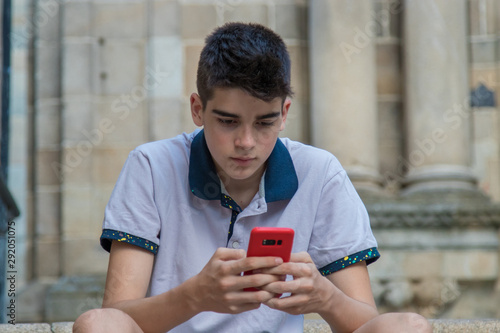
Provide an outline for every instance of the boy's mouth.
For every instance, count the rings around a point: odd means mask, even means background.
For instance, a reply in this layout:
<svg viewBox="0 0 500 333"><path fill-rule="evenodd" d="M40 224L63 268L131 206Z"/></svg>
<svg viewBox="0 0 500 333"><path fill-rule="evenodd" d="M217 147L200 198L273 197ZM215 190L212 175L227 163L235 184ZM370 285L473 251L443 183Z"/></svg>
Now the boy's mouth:
<svg viewBox="0 0 500 333"><path fill-rule="evenodd" d="M251 163L255 158L247 157L233 157L231 158L236 164L241 165L246 165Z"/></svg>

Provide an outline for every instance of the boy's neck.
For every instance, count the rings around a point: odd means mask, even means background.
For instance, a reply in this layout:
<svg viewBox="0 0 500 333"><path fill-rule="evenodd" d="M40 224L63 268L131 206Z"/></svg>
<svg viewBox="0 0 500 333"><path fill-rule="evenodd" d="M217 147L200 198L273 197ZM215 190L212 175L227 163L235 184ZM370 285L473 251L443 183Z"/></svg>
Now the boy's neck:
<svg viewBox="0 0 500 333"><path fill-rule="evenodd" d="M261 169L248 178L243 180L229 179L223 175L219 175L223 181L224 187L227 192L232 199L243 209L247 207L255 195L259 190L262 175L264 174L265 168L265 164Z"/></svg>

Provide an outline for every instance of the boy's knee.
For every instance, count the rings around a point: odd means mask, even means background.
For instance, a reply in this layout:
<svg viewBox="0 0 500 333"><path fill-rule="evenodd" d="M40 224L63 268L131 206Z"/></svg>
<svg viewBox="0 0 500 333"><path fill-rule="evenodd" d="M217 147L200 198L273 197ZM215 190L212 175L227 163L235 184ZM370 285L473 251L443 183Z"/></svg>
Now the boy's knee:
<svg viewBox="0 0 500 333"><path fill-rule="evenodd" d="M432 327L429 322L426 318L418 314L414 313L387 313L385 314L381 314L374 322L374 324L368 332L386 332L403 333L401 332L410 333L432 333Z"/></svg>
<svg viewBox="0 0 500 333"><path fill-rule="evenodd" d="M105 332L110 332L110 328L115 328L121 332L142 332L139 327L132 318L122 311L117 309L109 308L105 308L101 309L93 309L84 313L77 318L73 326L73 333L83 333L90 332L94 333Z"/></svg>
<svg viewBox="0 0 500 333"><path fill-rule="evenodd" d="M76 333L93 332L97 321L99 321L103 316L103 309L92 309L80 315L75 321L73 327L73 332Z"/></svg>
<svg viewBox="0 0 500 333"><path fill-rule="evenodd" d="M91 332L95 333L104 332L110 332L109 327L119 327L133 321L128 315L121 311L116 309L107 308L105 309L95 309L82 313L75 321L73 325L73 333L84 333ZM122 331L125 332L136 332L132 329Z"/></svg>
<svg viewBox="0 0 500 333"><path fill-rule="evenodd" d="M403 316L405 316L405 320L407 323L408 327L412 329L412 332L419 333L432 333L432 327L428 320L424 317L418 314L414 313L404 313Z"/></svg>

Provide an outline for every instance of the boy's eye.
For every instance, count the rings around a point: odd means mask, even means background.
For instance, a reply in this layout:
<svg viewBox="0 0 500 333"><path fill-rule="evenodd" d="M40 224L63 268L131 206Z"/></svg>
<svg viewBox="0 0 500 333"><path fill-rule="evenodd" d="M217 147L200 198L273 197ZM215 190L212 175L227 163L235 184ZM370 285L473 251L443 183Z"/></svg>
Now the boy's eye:
<svg viewBox="0 0 500 333"><path fill-rule="evenodd" d="M236 121L232 119L227 119L217 118L218 122L222 124L223 125L227 125L227 126L236 124Z"/></svg>
<svg viewBox="0 0 500 333"><path fill-rule="evenodd" d="M217 121L221 124L225 126L232 126L237 125L238 121L234 119L217 118ZM266 127L272 127L275 121L260 121L256 123L257 126Z"/></svg>

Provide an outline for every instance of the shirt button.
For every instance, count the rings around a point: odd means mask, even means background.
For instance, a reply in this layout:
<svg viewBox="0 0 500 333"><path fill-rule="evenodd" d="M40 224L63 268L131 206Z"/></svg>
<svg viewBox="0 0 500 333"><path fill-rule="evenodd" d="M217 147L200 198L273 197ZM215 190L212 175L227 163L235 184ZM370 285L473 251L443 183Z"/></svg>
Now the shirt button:
<svg viewBox="0 0 500 333"><path fill-rule="evenodd" d="M238 249L240 245L239 242L235 241L232 243L232 247L235 249Z"/></svg>

